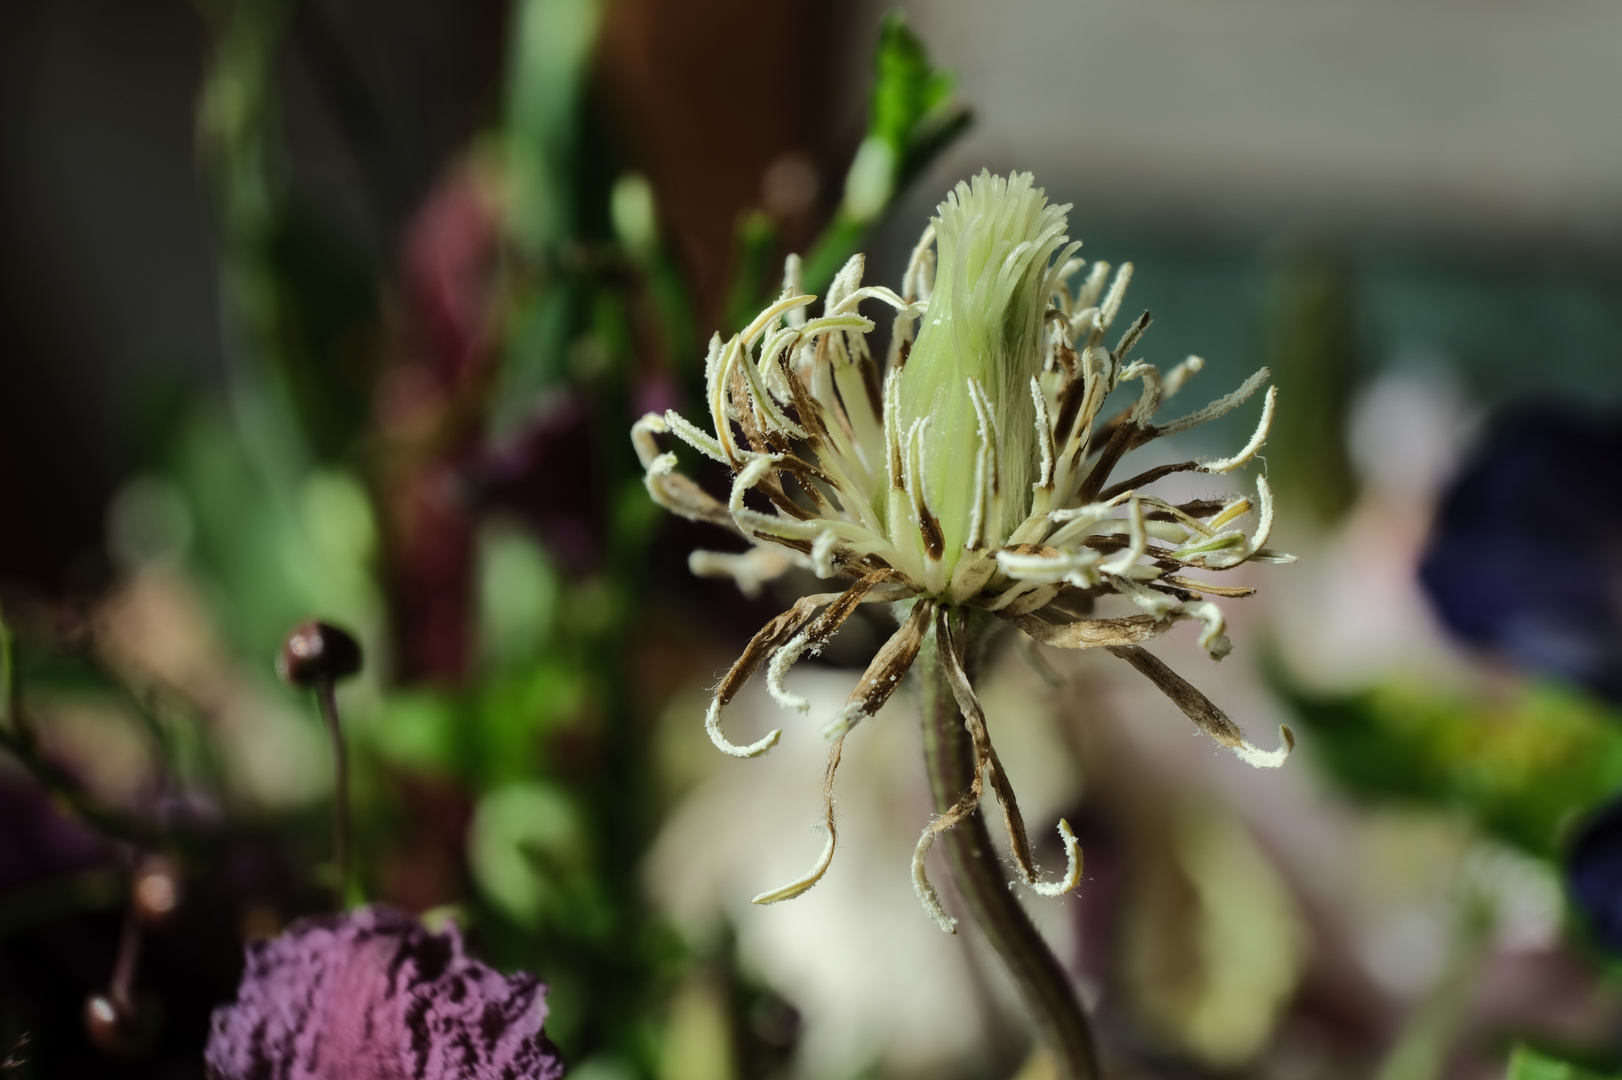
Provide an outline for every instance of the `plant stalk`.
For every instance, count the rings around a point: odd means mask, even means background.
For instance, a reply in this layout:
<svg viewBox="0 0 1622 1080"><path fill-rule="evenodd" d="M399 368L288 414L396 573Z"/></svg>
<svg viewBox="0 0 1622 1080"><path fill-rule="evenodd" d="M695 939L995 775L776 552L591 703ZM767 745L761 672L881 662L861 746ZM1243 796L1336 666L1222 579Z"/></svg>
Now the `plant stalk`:
<svg viewBox="0 0 1622 1080"><path fill-rule="evenodd" d="M983 813L978 809L940 837L955 884L968 909L1013 978L1039 1036L1052 1055L1059 1076L1067 1080L1094 1080L1100 1075L1092 1027L1066 973L1029 918L1009 884L1009 877L990 841ZM971 738L940 662L937 639L931 630L917 658L926 768L935 812L944 813L971 787L975 768ZM972 677L973 648L964 662Z"/></svg>
<svg viewBox="0 0 1622 1080"><path fill-rule="evenodd" d="M335 775L333 827L334 825L335 905L337 910L343 911L349 903L349 856L350 834L347 751L335 697L335 687L332 678L322 678L316 686L316 695L320 712L327 728L332 747Z"/></svg>

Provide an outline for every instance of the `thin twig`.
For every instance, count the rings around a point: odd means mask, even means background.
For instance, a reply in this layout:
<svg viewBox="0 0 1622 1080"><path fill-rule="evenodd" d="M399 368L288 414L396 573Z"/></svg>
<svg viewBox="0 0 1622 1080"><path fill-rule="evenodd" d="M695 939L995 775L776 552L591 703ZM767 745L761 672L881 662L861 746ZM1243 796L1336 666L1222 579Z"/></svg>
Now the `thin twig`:
<svg viewBox="0 0 1622 1080"><path fill-rule="evenodd" d="M139 960L140 946L140 924L134 903L127 906L116 962L110 981L110 993L114 1000L122 1004L129 1003Z"/></svg>

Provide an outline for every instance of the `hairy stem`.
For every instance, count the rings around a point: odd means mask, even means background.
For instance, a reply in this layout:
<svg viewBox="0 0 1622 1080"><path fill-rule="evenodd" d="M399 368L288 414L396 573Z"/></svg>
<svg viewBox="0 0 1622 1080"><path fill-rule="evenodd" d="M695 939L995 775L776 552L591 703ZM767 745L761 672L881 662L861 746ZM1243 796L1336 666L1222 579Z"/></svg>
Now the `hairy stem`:
<svg viewBox="0 0 1622 1080"><path fill-rule="evenodd" d="M991 843L983 815L978 809L941 837L954 881L974 921L978 924L1012 976L1039 1035L1054 1058L1060 1076L1068 1080L1094 1080L1099 1074L1095 1044L1090 1022L1064 970L1030 920L1009 885L1009 873L1003 868ZM952 807L973 782L974 764L971 739L941 665L934 631L926 639L914 668L919 677L926 766L935 810L942 814ZM972 648L966 661L972 674Z"/></svg>

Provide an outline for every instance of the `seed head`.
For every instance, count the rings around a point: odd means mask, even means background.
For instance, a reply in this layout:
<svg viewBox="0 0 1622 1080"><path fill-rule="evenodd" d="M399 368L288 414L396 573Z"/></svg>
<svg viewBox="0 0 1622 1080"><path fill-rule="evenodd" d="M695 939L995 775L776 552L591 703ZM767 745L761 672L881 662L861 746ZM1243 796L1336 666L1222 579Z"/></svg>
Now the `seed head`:
<svg viewBox="0 0 1622 1080"><path fill-rule="evenodd" d="M277 667L282 679L294 687L311 688L324 681L335 682L358 673L363 667L362 651L356 639L345 631L329 623L312 620L297 627L289 634L278 656Z"/></svg>
<svg viewBox="0 0 1622 1080"><path fill-rule="evenodd" d="M914 251L898 291L861 284L865 260L855 255L831 283L820 317L808 317L798 258L788 258L782 296L730 341L712 338L706 366L709 431L673 411L645 416L631 430L651 497L678 515L720 526L754 545L746 553L693 553L694 573L731 576L747 593L796 564L847 585L803 598L760 630L716 688L706 719L707 732L722 752L747 758L770 751L780 731L740 746L722 733L721 711L762 667L769 691L785 709L809 708L782 680L799 657L817 654L862 603L890 602L902 622L824 730L832 742L824 787L825 851L805 877L755 898L765 904L797 896L820 880L835 851L833 781L845 734L885 704L928 640L932 640L971 735L978 767L1003 804L1011 851L1027 884L1043 896L1068 891L1081 880L1080 850L1061 821L1068 868L1057 880L1043 882L962 660L962 608L980 609L1054 648L1105 648L1158 686L1209 737L1253 766L1279 766L1294 743L1287 728L1277 751L1261 751L1195 687L1142 647L1183 620L1200 624L1199 643L1217 660L1230 650L1223 613L1209 597L1241 597L1254 590L1201 580L1244 563L1294 561L1265 546L1274 520L1270 489L1258 475L1254 494L1173 503L1145 488L1176 472L1227 474L1251 464L1266 441L1277 397L1268 389L1254 437L1231 458L1162 464L1117 481L1111 475L1127 454L1157 438L1180 433L1240 407L1269 379L1264 368L1227 395L1178 418L1156 421L1157 412L1204 364L1193 356L1167 371L1131 357L1150 320L1142 314L1110 345L1104 340L1121 308L1132 265L1086 267L1065 234L1067 206L1051 206L1027 173L1002 178L983 173L948 194ZM732 471L734 483L725 504L676 470L677 458L655 441L667 432ZM952 927L923 871L933 839L979 806L979 779L962 803L930 824L915 851L913 874L923 906L945 929ZM867 345L874 323L859 311L864 300L887 304L895 313L883 375ZM1114 392L1135 382L1137 400L1106 408ZM1105 615L1095 609L1112 598L1133 614Z"/></svg>
<svg viewBox="0 0 1622 1080"><path fill-rule="evenodd" d="M932 220L938 262L933 291L917 337L900 368L896 400L898 429L911 433L918 424L923 502L940 522L948 576L965 546L998 547L1029 512L1033 463L1035 408L1029 384L1041 372L1045 355L1043 321L1060 269L1079 244L1067 244L1065 206L1050 206L1029 173L1003 178L983 173L951 191ZM996 443L996 472L990 477L994 490L984 493L999 509L977 535L969 535L978 494L976 470L969 466L982 443Z"/></svg>

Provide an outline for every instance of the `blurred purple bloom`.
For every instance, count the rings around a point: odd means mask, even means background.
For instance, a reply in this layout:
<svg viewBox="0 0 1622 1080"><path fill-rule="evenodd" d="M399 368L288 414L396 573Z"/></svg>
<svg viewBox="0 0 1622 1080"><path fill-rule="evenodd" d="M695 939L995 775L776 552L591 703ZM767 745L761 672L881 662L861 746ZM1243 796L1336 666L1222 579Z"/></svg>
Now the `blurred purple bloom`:
<svg viewBox="0 0 1622 1080"><path fill-rule="evenodd" d="M1473 645L1499 650L1530 668L1570 679L1613 701L1622 702L1622 471L1614 466L1622 457L1622 428L1573 415L1570 411L1543 410L1520 413L1503 422L1473 457L1444 497L1418 576L1447 629Z"/></svg>
<svg viewBox="0 0 1622 1080"><path fill-rule="evenodd" d="M488 358L494 323L492 312L502 226L502 213L494 179L475 165L467 164L453 170L434 188L409 225L403 247L402 285L422 337L423 354L443 386L451 386L465 379Z"/></svg>
<svg viewBox="0 0 1622 1080"><path fill-rule="evenodd" d="M302 919L274 940L250 944L236 1003L215 1010L205 1058L209 1080L554 1080L564 1073L563 1059L541 1030L547 1011L544 985L526 973L505 976L465 955L461 937L453 926L443 934L428 933L415 919L394 910L372 907L343 915Z"/></svg>
<svg viewBox="0 0 1622 1080"><path fill-rule="evenodd" d="M559 394L544 412L504 440L488 442L466 460L460 471L467 500L478 511L503 510L520 518L534 530L552 557L572 576L588 575L600 562L604 541L596 480L599 472L591 452L593 442L588 407L578 393Z"/></svg>

